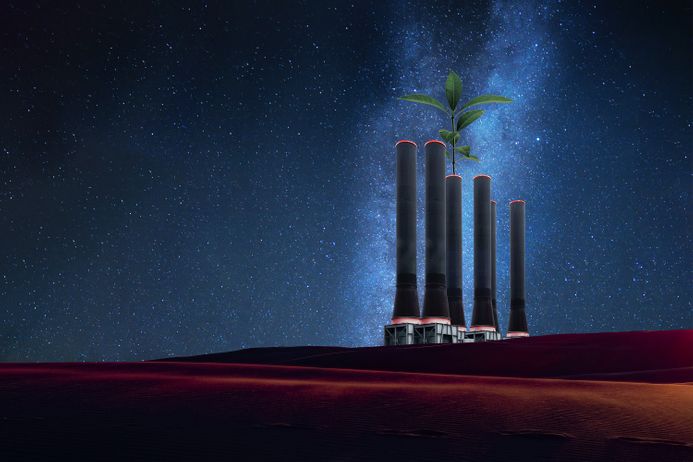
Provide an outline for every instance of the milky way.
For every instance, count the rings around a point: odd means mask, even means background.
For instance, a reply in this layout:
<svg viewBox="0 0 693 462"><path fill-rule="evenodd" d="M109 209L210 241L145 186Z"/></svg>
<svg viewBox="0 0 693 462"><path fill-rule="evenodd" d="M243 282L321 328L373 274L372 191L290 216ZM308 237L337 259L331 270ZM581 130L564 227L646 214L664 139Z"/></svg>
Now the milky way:
<svg viewBox="0 0 693 462"><path fill-rule="evenodd" d="M692 327L689 206L692 104L690 24L687 3L663 9L655 2L625 9L584 2L411 2L219 2L191 7L182 3L66 7L58 5L3 5L1 9L0 143L0 360L125 360L210 352L257 346L317 344L372 345L382 342L382 326L390 318L394 291L394 143L403 137L419 144L419 284L423 286L423 144L447 123L434 109L396 100L397 96L420 91L443 99L442 84L450 68L462 75L465 97L494 92L514 99L512 104L494 106L462 135L482 162L463 164L463 259L465 311L472 316L472 177L481 172L493 176L492 194L498 203L498 295L501 326L508 322L508 201L519 198L527 200L527 315L531 334Z"/></svg>

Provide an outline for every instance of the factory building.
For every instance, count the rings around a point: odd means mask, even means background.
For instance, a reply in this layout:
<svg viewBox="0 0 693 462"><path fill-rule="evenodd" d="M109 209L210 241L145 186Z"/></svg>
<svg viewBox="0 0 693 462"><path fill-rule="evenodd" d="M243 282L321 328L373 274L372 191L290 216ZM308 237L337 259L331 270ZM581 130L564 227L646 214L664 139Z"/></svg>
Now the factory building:
<svg viewBox="0 0 693 462"><path fill-rule="evenodd" d="M403 139L396 144L396 288L392 319L384 328L385 345L475 342L501 339L496 302L496 202L491 200L491 178L485 174L474 177L474 289L473 313L469 329L465 321L462 292L462 215L461 204L462 184L460 175L445 175L445 158L446 144L433 139L425 144L425 282L422 311L420 311L417 283L416 180L416 166L417 144ZM510 289L511 295L509 324L506 338L526 337L528 333L525 311L524 254L525 202L520 200L510 202Z"/></svg>

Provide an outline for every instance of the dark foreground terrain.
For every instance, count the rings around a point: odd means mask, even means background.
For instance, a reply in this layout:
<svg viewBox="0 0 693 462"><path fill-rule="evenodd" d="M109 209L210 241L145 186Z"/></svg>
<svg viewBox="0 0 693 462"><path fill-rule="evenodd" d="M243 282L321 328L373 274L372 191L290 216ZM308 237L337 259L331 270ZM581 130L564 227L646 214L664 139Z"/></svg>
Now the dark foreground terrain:
<svg viewBox="0 0 693 462"><path fill-rule="evenodd" d="M329 347L272 348L139 363L0 364L0 461L9 460L437 460L693 461L693 330L546 336L484 344L345 349Z"/></svg>

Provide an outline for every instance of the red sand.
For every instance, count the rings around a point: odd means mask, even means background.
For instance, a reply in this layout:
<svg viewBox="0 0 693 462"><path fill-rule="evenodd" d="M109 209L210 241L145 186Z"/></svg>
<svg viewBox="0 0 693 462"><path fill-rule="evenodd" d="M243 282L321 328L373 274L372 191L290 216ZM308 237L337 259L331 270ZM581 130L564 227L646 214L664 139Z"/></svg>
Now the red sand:
<svg viewBox="0 0 693 462"><path fill-rule="evenodd" d="M320 361L322 368L288 365L170 362L77 364L0 364L0 460L32 460L38 457L111 460L233 460L236 455L250 455L248 460L540 460L680 461L693 460L693 331L540 337L481 345L361 349L299 348L258 350L230 353L226 356L266 363ZM591 380L494 377L440 374L452 359L459 370L498 361L500 374L516 373L518 369L504 355L528 360L524 368L536 377L543 366L558 368L544 370L546 376L567 375L590 376ZM344 359L349 368L359 361L374 367L377 361L395 358L430 373L387 372L380 370L335 369ZM619 382L592 379L615 373ZM649 354L652 349L667 355L659 360ZM608 364L608 359L621 358L626 364ZM599 360L593 356L593 348L602 349ZM430 363L417 364L425 359L439 366L435 371ZM682 383L641 383L639 377L649 381ZM584 359L580 366L574 364L576 357Z"/></svg>

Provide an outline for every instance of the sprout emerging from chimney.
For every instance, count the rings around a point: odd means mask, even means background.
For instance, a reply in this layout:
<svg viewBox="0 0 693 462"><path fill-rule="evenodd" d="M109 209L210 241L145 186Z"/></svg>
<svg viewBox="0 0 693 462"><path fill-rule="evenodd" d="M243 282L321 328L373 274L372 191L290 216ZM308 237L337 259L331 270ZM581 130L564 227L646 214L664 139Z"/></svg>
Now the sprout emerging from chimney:
<svg viewBox="0 0 693 462"><path fill-rule="evenodd" d="M475 106L493 103L511 103L511 99L498 95L486 94L473 98L463 105L458 106L462 91L462 82L460 78L454 71L450 71L445 84L445 92L448 105L447 107L433 97L421 94L415 94L399 97L400 100L433 106L443 112L450 118L451 130L439 129L440 136L453 147L450 151L446 151L446 155L451 161L453 174L456 174L456 157L465 160L479 161L478 157L472 155L470 145L458 146L461 136L460 132L482 116L485 111L477 109L473 110L467 110Z"/></svg>

